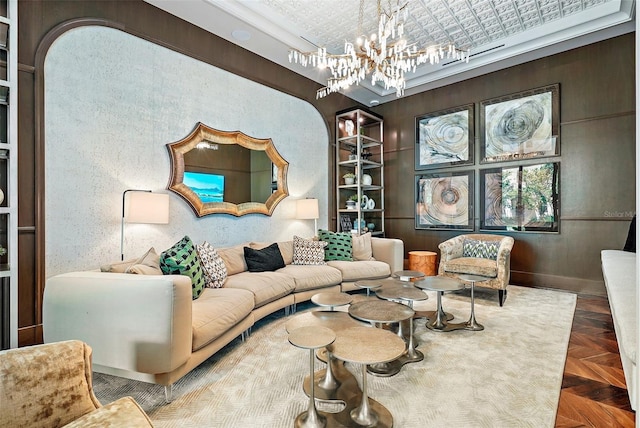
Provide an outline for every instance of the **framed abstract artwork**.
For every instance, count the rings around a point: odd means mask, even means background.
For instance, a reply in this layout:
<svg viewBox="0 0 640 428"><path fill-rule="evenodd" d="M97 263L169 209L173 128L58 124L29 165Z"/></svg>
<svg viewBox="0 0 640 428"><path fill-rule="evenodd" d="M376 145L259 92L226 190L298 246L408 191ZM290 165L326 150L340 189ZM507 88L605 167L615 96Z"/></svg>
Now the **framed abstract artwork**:
<svg viewBox="0 0 640 428"><path fill-rule="evenodd" d="M415 176L415 229L446 229L473 230L473 207L474 171L461 171L457 172L449 172L427 173Z"/></svg>
<svg viewBox="0 0 640 428"><path fill-rule="evenodd" d="M481 163L498 162L553 156L559 155L559 83L548 86L488 100L481 102L480 111Z"/></svg>
<svg viewBox="0 0 640 428"><path fill-rule="evenodd" d="M487 230L542 232L559 232L560 186L560 162L551 162L542 164L520 165L480 170L480 208L481 212L480 229Z"/></svg>
<svg viewBox="0 0 640 428"><path fill-rule="evenodd" d="M474 104L467 105L418 116L415 119L415 169L417 170L473 164L474 118Z"/></svg>

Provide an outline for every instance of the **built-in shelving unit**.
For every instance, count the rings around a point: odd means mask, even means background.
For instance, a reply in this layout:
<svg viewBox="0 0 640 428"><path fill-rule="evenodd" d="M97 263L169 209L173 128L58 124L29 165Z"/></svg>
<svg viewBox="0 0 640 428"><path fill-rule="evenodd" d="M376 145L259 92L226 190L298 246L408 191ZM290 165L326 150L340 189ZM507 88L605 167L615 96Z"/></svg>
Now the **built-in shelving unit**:
<svg viewBox="0 0 640 428"><path fill-rule="evenodd" d="M0 205L0 272L0 349L13 348L18 347L18 212L17 183L18 153L17 130L18 48L17 42L18 0L2 0L0 4L0 188L3 196Z"/></svg>
<svg viewBox="0 0 640 428"><path fill-rule="evenodd" d="M362 109L351 109L336 113L336 181L337 231L346 231L345 220L352 225L351 230L355 233L365 233L370 230L374 236L384 236L385 232L384 225L384 167L383 144L383 117ZM344 176L349 173L355 175L353 184L346 182ZM355 198L357 203L352 207L347 207L347 200ZM372 231L370 225L374 226Z"/></svg>

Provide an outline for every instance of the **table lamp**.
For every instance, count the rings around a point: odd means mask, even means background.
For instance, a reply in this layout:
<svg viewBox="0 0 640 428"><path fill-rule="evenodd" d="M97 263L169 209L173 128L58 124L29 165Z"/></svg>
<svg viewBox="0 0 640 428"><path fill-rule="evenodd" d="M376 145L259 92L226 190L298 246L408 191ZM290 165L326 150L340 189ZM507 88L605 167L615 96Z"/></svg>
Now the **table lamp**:
<svg viewBox="0 0 640 428"><path fill-rule="evenodd" d="M312 198L308 198L304 199L296 200L296 219L314 219L314 235L317 234L317 220L319 216L319 212L318 199Z"/></svg>
<svg viewBox="0 0 640 428"><path fill-rule="evenodd" d="M146 190L128 189L123 192L121 226L121 260L124 260L124 223L169 224L169 194L154 193L150 190Z"/></svg>

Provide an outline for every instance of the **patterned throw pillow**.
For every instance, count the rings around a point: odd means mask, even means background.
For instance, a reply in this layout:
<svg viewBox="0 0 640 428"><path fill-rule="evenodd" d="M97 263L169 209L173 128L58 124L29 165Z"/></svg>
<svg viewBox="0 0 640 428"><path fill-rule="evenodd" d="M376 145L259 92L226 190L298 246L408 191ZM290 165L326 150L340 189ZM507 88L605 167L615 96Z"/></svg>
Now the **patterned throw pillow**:
<svg viewBox="0 0 640 428"><path fill-rule="evenodd" d="M488 259L497 260L497 256L500 243L499 241L483 241L471 239L465 239L463 242L463 257L470 257L483 258Z"/></svg>
<svg viewBox="0 0 640 428"><path fill-rule="evenodd" d="M326 264L324 260L325 254L324 248L326 247L327 243L322 241L314 241L294 236L293 245L293 265L324 265Z"/></svg>
<svg viewBox="0 0 640 428"><path fill-rule="evenodd" d="M352 237L350 233L346 232L338 232L340 233L324 230L318 230L319 240L327 242L327 246L325 250L325 261L335 260L350 261L353 261L352 252Z"/></svg>
<svg viewBox="0 0 640 428"><path fill-rule="evenodd" d="M227 270L226 265L214 247L213 247L206 241L200 245L196 245L197 250L205 276L206 287L211 288L219 288L223 286L227 276Z"/></svg>
<svg viewBox="0 0 640 428"><path fill-rule="evenodd" d="M161 253L160 258L160 267L163 273L167 275L174 274L185 275L191 277L192 287L192 299L197 299L203 291L205 284L204 273L202 269L199 256L193 243L189 237L185 236L170 248Z"/></svg>

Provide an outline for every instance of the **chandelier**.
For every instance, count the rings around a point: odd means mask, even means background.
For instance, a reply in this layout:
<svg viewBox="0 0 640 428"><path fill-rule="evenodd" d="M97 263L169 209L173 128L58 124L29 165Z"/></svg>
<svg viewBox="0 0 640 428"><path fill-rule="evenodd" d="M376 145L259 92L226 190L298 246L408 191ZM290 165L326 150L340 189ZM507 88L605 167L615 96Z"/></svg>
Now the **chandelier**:
<svg viewBox="0 0 640 428"><path fill-rule="evenodd" d="M326 48L318 48L317 52L302 52L296 49L289 49L289 62L311 67L328 68L331 73L326 86L317 91L316 99L320 98L358 84L370 75L372 85L381 82L386 89L395 88L397 97L403 96L406 85L405 72L415 72L418 66L425 63L436 64L445 58L469 62L469 51L463 51L453 44L445 45L435 45L419 48L413 43L409 43L404 37L404 25L408 17L408 2L401 6L399 0L394 9L387 12L382 9L380 0L377 1L378 22L378 32L369 37L361 36L357 38L355 44L345 40L344 54L332 54L327 52ZM364 5L364 0L360 1L358 34L363 34L361 29Z"/></svg>

